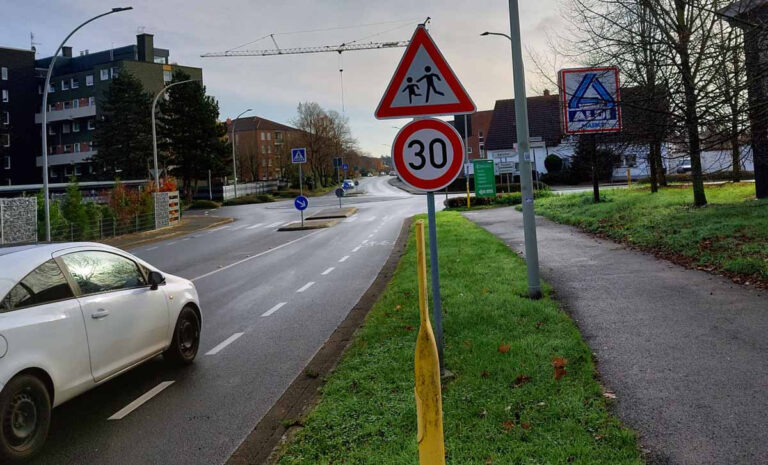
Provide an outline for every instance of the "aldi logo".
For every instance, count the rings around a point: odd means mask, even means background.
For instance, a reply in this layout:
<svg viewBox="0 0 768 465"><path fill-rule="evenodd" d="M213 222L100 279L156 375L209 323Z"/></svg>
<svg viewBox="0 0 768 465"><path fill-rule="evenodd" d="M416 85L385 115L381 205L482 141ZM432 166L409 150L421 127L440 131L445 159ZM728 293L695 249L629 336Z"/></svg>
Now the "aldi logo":
<svg viewBox="0 0 768 465"><path fill-rule="evenodd" d="M564 132L570 134L611 132L621 131L622 127L619 88L618 68L614 67L567 69L560 71L561 103L563 112Z"/></svg>

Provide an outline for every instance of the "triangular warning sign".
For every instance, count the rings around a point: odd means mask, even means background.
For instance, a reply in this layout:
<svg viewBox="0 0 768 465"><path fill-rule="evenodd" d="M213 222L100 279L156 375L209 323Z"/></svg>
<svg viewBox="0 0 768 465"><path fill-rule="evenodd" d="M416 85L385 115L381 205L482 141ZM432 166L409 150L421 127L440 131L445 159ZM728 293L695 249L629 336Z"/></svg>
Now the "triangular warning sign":
<svg viewBox="0 0 768 465"><path fill-rule="evenodd" d="M416 30L374 114L377 119L382 119L474 113L477 108L422 24Z"/></svg>

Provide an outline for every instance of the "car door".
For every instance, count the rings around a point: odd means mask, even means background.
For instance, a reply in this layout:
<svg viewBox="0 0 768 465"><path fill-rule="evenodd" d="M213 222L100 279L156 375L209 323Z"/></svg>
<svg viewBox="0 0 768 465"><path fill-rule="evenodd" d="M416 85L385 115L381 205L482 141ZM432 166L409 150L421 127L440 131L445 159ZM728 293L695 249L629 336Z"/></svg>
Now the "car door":
<svg viewBox="0 0 768 465"><path fill-rule="evenodd" d="M88 340L93 377L98 382L162 350L166 344L169 325L169 314L164 291L160 289L152 289L147 285L146 277L136 262L122 255L100 250L85 250L62 255L61 259L77 287L78 297L84 318Z"/></svg>

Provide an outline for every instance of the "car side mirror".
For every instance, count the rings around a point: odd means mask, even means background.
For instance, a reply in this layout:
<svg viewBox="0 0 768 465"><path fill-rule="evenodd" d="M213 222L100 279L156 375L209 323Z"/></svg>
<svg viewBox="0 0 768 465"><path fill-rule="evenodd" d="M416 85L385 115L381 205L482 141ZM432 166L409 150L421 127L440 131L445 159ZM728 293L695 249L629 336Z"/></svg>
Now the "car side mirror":
<svg viewBox="0 0 768 465"><path fill-rule="evenodd" d="M163 275L159 272L155 271L150 271L148 275L148 281L151 287L149 288L152 290L157 290L158 286L165 283L165 279Z"/></svg>

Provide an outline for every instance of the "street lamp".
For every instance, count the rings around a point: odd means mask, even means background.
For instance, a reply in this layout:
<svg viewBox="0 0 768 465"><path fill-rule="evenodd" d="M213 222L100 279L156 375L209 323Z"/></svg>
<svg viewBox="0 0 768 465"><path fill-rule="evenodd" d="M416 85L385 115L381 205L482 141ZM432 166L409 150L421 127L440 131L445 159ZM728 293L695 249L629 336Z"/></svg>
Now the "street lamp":
<svg viewBox="0 0 768 465"><path fill-rule="evenodd" d="M132 9L132 7L122 7L118 8L114 8L107 12L96 16L84 22L78 26L68 34L59 46L53 55L47 71L44 87L42 109L42 141L43 173L44 199L44 203L46 238L47 243L51 241L50 220L50 210L48 168L47 120L47 104L50 85L50 80L57 57L62 48L72 35L87 24L99 18L115 13Z"/></svg>
<svg viewBox="0 0 768 465"><path fill-rule="evenodd" d="M154 173L155 188L158 190L160 189L159 177L158 156L157 146L156 127L155 109L160 96L164 94L165 91L174 86L186 83L200 81L196 79L190 79L186 80L175 82L168 85L163 88L155 95L152 106L152 115L151 113L152 125L153 151Z"/></svg>
<svg viewBox="0 0 768 465"><path fill-rule="evenodd" d="M232 121L232 141L231 139L232 147L233 174L234 178L234 197L237 198L237 175L236 160L235 127L237 119L241 117L245 113L252 111L252 109L247 109L242 112L236 117Z"/></svg>
<svg viewBox="0 0 768 465"><path fill-rule="evenodd" d="M484 32L480 36L496 35L505 37L511 41L516 125L516 132L518 144L518 160L520 164L520 179L522 195L523 218L525 245L525 257L527 268L529 298L537 299L542 296L539 274L539 266L534 207L532 180L528 117L524 70L524 66L522 58L518 4L518 0L509 0L510 34L491 32Z"/></svg>

